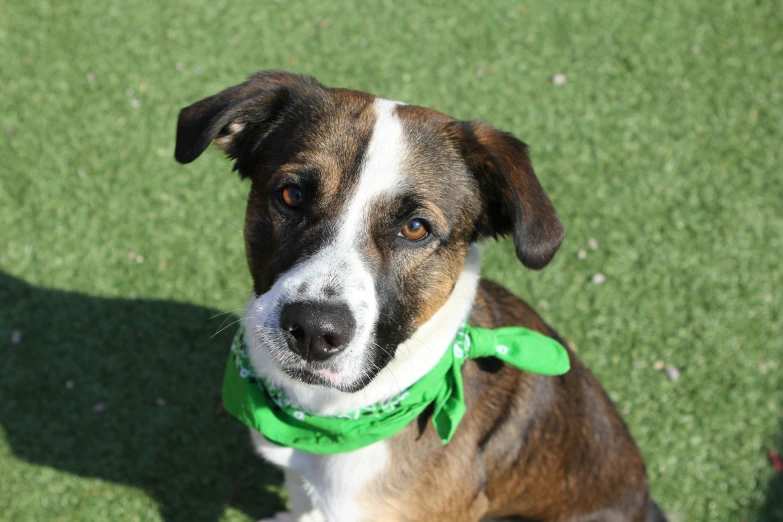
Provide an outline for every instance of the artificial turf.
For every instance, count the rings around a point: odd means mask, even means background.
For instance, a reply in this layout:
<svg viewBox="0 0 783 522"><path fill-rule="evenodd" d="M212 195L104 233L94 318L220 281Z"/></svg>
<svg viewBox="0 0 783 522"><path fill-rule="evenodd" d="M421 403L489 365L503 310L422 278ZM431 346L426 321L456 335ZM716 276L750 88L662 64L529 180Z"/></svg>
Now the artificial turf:
<svg viewBox="0 0 783 522"><path fill-rule="evenodd" d="M783 520L783 482L766 459L769 449L783 450L783 274L779 265L783 254L783 15L778 1L742 1L426 2L242 2L222 0L103 2L37 0L0 3L0 342L0 520L245 520L267 516L285 504L279 474L252 455L244 428L217 409L222 369L233 326L217 334L225 318L216 313L240 309L250 290L240 231L247 189L216 150L184 169L172 160L177 110L267 67L316 75L325 84L355 88L439 109L464 119L481 118L529 142L537 170L570 232L554 263L540 274L523 270L508 242L486 245L484 271L534 304L573 343L617 403L646 458L655 499L682 520Z"/></svg>

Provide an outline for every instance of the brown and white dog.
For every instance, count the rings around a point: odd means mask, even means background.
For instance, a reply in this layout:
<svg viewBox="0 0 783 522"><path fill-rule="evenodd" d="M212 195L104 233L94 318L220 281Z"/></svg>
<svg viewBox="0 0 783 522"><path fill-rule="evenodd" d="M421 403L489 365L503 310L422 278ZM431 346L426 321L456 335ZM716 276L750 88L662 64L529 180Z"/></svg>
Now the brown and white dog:
<svg viewBox="0 0 783 522"><path fill-rule="evenodd" d="M245 311L246 338L255 370L284 391L294 403L316 415L343 414L391 398L426 374L443 355L466 316L472 325L492 328L519 324L560 340L556 333L528 305L495 283L480 279L478 242L490 237L512 235L519 260L528 268L541 269L549 263L564 238L564 227L534 172L524 143L483 123L458 121L434 110L382 99L363 92L323 87L314 78L270 70L180 111L175 158L189 164L213 141L232 158L241 177L251 180L244 231L247 258L255 289ZM543 521L664 521L664 516L650 498L643 460L627 429L602 387L572 352L572 370L562 377L547 377L519 371L490 358L469 361L464 368L467 412L452 441L444 447L425 413L392 438L344 455L316 455L274 445L254 431L251 436L261 456L284 469L293 513L278 520L346 522L363 521L478 521L488 517Z"/></svg>

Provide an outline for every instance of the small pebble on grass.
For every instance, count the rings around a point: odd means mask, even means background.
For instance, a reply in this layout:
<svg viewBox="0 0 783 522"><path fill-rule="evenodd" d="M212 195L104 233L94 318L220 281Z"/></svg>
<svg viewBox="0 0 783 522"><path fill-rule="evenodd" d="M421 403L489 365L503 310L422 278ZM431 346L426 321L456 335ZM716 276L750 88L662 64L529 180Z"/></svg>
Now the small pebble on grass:
<svg viewBox="0 0 783 522"><path fill-rule="evenodd" d="M10 339L11 343L15 345L20 343L22 338L22 334L20 329L15 329L11 332L11 335Z"/></svg>
<svg viewBox="0 0 783 522"><path fill-rule="evenodd" d="M91 84L95 82L96 78L95 74L91 73L88 73L86 76L86 81Z"/></svg>
<svg viewBox="0 0 783 522"><path fill-rule="evenodd" d="M542 300L538 302L538 307L544 310L548 310L550 306L549 302L546 300Z"/></svg>
<svg viewBox="0 0 783 522"><path fill-rule="evenodd" d="M559 73L555 74L552 78L552 84L555 86L561 86L565 84L567 80L567 78L565 74Z"/></svg>
<svg viewBox="0 0 783 522"><path fill-rule="evenodd" d="M597 273L593 275L591 279L592 283L598 285L602 284L606 282L606 276L601 273Z"/></svg>
<svg viewBox="0 0 783 522"><path fill-rule="evenodd" d="M659 371L663 369L665 367L665 363L661 360L658 360L654 362L653 366L654 370Z"/></svg>
<svg viewBox="0 0 783 522"><path fill-rule="evenodd" d="M65 382L65 385L66 389L70 389L69 390L74 388L74 382L71 380L69 380Z"/></svg>
<svg viewBox="0 0 783 522"><path fill-rule="evenodd" d="M588 241L588 247L592 250L597 250L599 245L596 239L594 238L589 238Z"/></svg>
<svg viewBox="0 0 783 522"><path fill-rule="evenodd" d="M103 413L106 409L104 404L102 403L97 403L92 406L92 411L95 413Z"/></svg>
<svg viewBox="0 0 783 522"><path fill-rule="evenodd" d="M478 67L475 73L477 77L482 77L486 75L491 74L494 72L490 67L481 65L483 66Z"/></svg>
<svg viewBox="0 0 783 522"><path fill-rule="evenodd" d="M669 366L666 370L666 374L669 379L674 382L678 381L680 377L680 373L678 369L677 368L673 366Z"/></svg>
<svg viewBox="0 0 783 522"><path fill-rule="evenodd" d="M156 404L160 407L162 407L166 405L166 403L165 399L158 397L156 400Z"/></svg>
<svg viewBox="0 0 783 522"><path fill-rule="evenodd" d="M580 260L582 260L586 259L588 255L586 251L584 249L580 249L577 254L577 258Z"/></svg>

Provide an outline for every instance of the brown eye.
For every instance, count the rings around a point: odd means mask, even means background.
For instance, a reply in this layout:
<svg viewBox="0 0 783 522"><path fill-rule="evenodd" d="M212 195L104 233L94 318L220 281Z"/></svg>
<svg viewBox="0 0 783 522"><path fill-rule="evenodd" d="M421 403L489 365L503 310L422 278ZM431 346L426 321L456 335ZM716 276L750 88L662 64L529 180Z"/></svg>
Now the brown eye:
<svg viewBox="0 0 783 522"><path fill-rule="evenodd" d="M298 187L294 186L287 186L281 190L281 199L285 205L291 208L300 208L303 204L303 194L302 190Z"/></svg>
<svg viewBox="0 0 783 522"><path fill-rule="evenodd" d="M414 219L405 225L399 234L410 240L416 241L421 240L428 236L429 232L424 221L419 219Z"/></svg>

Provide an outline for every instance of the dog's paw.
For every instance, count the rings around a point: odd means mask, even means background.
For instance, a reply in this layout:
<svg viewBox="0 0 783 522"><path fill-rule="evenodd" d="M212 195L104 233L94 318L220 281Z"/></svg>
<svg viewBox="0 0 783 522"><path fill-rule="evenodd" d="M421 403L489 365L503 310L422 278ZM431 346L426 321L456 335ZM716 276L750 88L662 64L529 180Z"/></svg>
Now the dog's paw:
<svg viewBox="0 0 783 522"><path fill-rule="evenodd" d="M277 512L273 518L268 518L259 520L258 522L293 522L290 513L284 512Z"/></svg>

